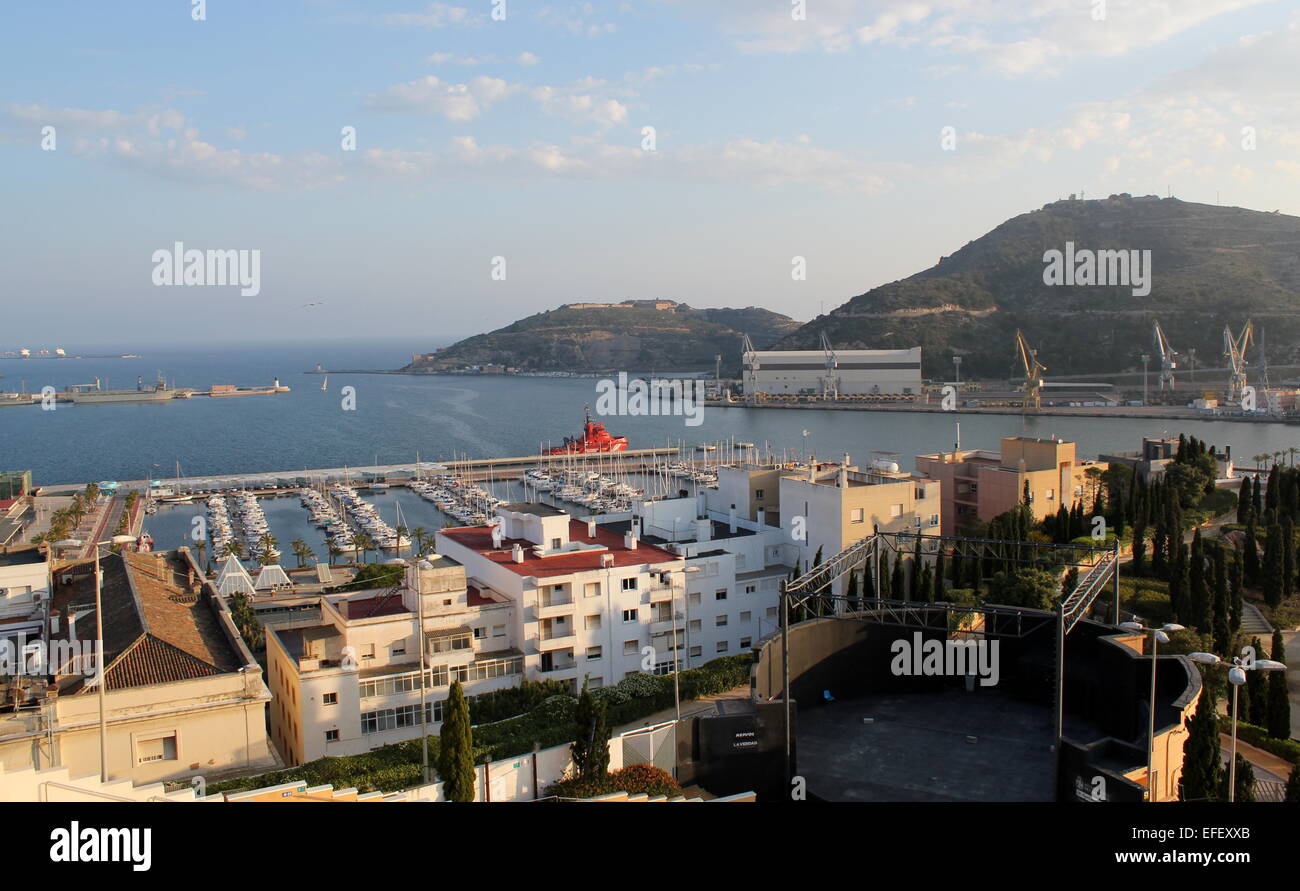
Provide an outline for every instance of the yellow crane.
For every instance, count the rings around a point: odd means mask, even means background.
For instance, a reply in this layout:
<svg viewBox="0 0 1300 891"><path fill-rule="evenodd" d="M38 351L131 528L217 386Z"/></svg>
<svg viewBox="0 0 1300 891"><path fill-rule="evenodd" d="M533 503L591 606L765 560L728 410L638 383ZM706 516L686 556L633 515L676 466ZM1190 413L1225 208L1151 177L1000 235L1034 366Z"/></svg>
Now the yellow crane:
<svg viewBox="0 0 1300 891"><path fill-rule="evenodd" d="M1025 395L1022 412L1028 412L1031 408L1036 412L1041 406L1041 389L1043 385L1042 373L1048 369L1037 361L1036 350L1030 347L1021 330L1017 328L1016 335L1016 344L1017 356L1024 370L1025 382Z"/></svg>

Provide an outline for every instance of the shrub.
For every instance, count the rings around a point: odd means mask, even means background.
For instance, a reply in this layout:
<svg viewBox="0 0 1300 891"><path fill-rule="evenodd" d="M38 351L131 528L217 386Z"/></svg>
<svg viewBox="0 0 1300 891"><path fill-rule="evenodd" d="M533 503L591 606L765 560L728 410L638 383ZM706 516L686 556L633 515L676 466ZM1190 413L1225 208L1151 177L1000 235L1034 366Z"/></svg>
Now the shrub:
<svg viewBox="0 0 1300 891"><path fill-rule="evenodd" d="M638 794L675 796L681 794L681 788L668 772L648 764L634 764L600 777L566 779L551 785L545 791L545 795L566 798L589 798L621 791L631 794Z"/></svg>

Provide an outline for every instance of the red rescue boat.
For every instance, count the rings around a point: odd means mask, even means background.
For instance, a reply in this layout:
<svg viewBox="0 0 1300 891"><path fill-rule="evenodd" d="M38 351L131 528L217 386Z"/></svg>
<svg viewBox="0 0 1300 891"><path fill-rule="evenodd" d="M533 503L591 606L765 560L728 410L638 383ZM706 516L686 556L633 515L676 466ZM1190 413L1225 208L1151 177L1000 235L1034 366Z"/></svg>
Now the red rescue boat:
<svg viewBox="0 0 1300 891"><path fill-rule="evenodd" d="M582 437L566 437L562 446L552 448L546 453L551 455L586 454L622 451L628 449L628 440L626 436L613 436L606 429L603 423L591 421L589 408L585 407L585 421Z"/></svg>

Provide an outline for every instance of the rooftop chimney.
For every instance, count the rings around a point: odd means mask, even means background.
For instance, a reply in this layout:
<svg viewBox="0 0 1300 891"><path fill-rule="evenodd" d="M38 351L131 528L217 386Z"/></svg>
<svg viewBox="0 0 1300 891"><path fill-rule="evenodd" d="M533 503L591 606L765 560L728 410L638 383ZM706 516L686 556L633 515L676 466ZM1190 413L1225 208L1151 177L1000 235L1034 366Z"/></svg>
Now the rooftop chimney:
<svg viewBox="0 0 1300 891"><path fill-rule="evenodd" d="M610 568L614 566L614 555L610 553L603 553L601 556L601 562L602 568Z"/></svg>
<svg viewBox="0 0 1300 891"><path fill-rule="evenodd" d="M757 508L756 513L756 524L761 528L765 527L765 508Z"/></svg>
<svg viewBox="0 0 1300 891"><path fill-rule="evenodd" d="M519 543L515 543L512 548L512 561L516 563L520 563L524 562L524 552L522 547Z"/></svg>
<svg viewBox="0 0 1300 891"><path fill-rule="evenodd" d="M728 520L729 530L733 534L737 532L737 521L736 510L733 505L729 510Z"/></svg>
<svg viewBox="0 0 1300 891"><path fill-rule="evenodd" d="M838 488L848 488L848 468L850 457L848 453L844 452L838 475Z"/></svg>
<svg viewBox="0 0 1300 891"><path fill-rule="evenodd" d="M597 530L597 521L593 518L588 518L586 522L587 530L587 536L590 538L595 539Z"/></svg>
<svg viewBox="0 0 1300 891"><path fill-rule="evenodd" d="M629 531L624 536L624 545L626 549L633 550L637 548L638 542L635 532Z"/></svg>
<svg viewBox="0 0 1300 891"><path fill-rule="evenodd" d="M711 540L712 522L707 518L699 518L694 521L695 531L695 539L699 542L706 542Z"/></svg>
<svg viewBox="0 0 1300 891"><path fill-rule="evenodd" d="M504 532L502 524L498 523L492 527L492 540L494 548L500 548L503 542Z"/></svg>
<svg viewBox="0 0 1300 891"><path fill-rule="evenodd" d="M808 483L816 483L816 463L815 456L809 456L808 461Z"/></svg>

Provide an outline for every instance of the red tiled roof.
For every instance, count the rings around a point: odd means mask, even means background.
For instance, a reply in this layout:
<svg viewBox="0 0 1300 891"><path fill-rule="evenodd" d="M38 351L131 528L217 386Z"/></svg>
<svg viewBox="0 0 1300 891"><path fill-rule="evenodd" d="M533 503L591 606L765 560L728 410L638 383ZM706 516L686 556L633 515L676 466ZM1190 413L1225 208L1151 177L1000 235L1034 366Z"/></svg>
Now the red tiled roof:
<svg viewBox="0 0 1300 891"><path fill-rule="evenodd" d="M594 538L587 535L587 526L585 522L570 520L569 541L603 545L607 551L583 551L539 558L532 555L533 543L524 539L503 539L500 549L493 546L491 527L485 526L464 527L442 530L438 533L521 576L549 577L593 570L602 568L602 555L608 553L614 555L614 567L620 567L676 561L683 558L666 550L638 540L637 547L630 550L625 547L622 536L598 527ZM517 564L511 559L512 547L516 542L524 548L525 560Z"/></svg>
<svg viewBox="0 0 1300 891"><path fill-rule="evenodd" d="M339 603L340 611L344 617L350 620L396 615L410 612L404 604L401 596L391 595L386 592L369 597L344 601Z"/></svg>

